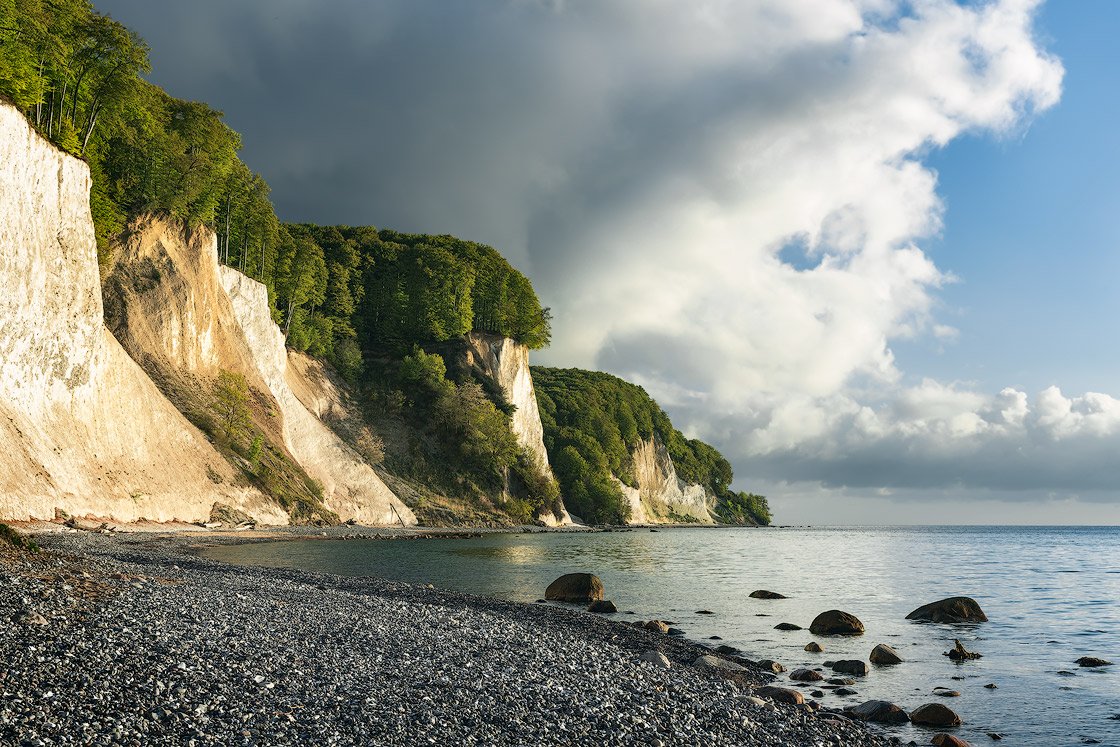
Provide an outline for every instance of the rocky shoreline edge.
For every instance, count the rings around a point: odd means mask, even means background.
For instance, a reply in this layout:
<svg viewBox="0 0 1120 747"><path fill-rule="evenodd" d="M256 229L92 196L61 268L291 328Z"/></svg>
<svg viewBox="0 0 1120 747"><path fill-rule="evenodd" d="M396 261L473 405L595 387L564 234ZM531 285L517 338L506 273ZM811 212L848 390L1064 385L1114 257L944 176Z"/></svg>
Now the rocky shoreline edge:
<svg viewBox="0 0 1120 747"><path fill-rule="evenodd" d="M522 604L437 590L419 585L291 570L235 566L199 557L191 550L200 542L246 541L247 536L79 533L39 533L40 554L6 552L0 565L0 651L0 740L21 744L478 744L793 745L890 745L901 741L838 715L760 697L772 676L758 668L721 669L710 648L557 606Z"/></svg>

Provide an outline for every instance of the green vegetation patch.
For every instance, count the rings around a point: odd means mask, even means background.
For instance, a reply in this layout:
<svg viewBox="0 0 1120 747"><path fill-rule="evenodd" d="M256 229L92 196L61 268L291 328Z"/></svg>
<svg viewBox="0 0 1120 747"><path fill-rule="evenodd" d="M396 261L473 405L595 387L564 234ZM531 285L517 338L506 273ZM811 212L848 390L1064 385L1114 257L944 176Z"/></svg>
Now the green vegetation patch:
<svg viewBox="0 0 1120 747"><path fill-rule="evenodd" d="M33 540L25 536L7 524L0 523L0 544L9 546L24 552L39 552L40 548Z"/></svg>

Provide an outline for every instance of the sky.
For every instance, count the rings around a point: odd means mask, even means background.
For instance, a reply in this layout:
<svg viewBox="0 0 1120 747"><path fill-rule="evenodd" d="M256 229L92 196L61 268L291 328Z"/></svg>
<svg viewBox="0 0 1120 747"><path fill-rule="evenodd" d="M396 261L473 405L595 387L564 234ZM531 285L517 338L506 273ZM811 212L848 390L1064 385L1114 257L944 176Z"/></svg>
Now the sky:
<svg viewBox="0 0 1120 747"><path fill-rule="evenodd" d="M534 362L602 369L646 386L683 432L716 445L735 466L736 488L768 495L777 522L789 524L1025 523L1120 523L1120 296L1113 287L1120 272L1118 103L1120 2L896 0L195 0L190 3L96 0L96 6L140 33L152 45L153 80L174 95L211 103L244 138L243 159L268 180L281 219L453 234L495 246L529 276L554 315L553 345Z"/></svg>

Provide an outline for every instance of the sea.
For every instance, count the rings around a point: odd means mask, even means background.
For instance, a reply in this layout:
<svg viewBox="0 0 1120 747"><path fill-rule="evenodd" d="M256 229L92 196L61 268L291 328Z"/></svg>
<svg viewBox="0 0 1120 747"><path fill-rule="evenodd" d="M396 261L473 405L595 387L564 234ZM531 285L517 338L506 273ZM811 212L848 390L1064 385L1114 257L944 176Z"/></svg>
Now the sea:
<svg viewBox="0 0 1120 747"><path fill-rule="evenodd" d="M778 660L789 670L830 660L867 657L876 643L894 647L905 661L856 678L855 695L837 696L827 691L821 701L834 707L885 698L909 710L928 702L941 702L956 711L965 723L953 732L974 744L1014 745L1120 745L1120 527L990 527L723 528L639 528L608 532L532 532L453 539L316 541L296 540L211 548L205 554L224 561L390 579L530 603L542 598L547 584L566 572L592 572L602 579L619 621L662 619L685 631L686 638L708 645L735 645L749 658ZM905 615L922 604L961 594L978 600L990 622L968 626L911 622ZM865 635L851 638L813 636L807 629L818 612L836 608L855 614L865 624ZM906 741L928 744L935 731L909 725L884 729ZM957 663L944 656L957 640L983 658ZM1083 655L1116 661L1116 666L1097 669L1081 668L1074 662ZM748 596L758 588L785 594L788 599L766 601ZM824 646L824 654L807 653L803 647L814 639ZM773 628L782 621L805 628L787 633ZM938 687L960 692L959 698L935 696Z"/></svg>

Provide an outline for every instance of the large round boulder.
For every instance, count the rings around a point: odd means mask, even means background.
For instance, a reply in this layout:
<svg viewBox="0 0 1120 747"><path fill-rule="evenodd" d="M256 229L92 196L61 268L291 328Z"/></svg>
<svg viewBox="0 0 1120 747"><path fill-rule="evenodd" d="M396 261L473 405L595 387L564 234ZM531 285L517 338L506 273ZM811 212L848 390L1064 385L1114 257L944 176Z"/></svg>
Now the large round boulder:
<svg viewBox="0 0 1120 747"><path fill-rule="evenodd" d="M940 703L927 703L913 710L910 715L910 719L914 724L941 728L958 726L962 723L960 717L951 709Z"/></svg>
<svg viewBox="0 0 1120 747"><path fill-rule="evenodd" d="M606 599L593 601L588 607L589 612L601 614L607 614L616 613L618 610L612 601Z"/></svg>
<svg viewBox="0 0 1120 747"><path fill-rule="evenodd" d="M864 627L861 621L852 614L839 610L829 610L818 615L811 623L810 632L816 635L863 635Z"/></svg>
<svg viewBox="0 0 1120 747"><path fill-rule="evenodd" d="M871 652L869 659L871 663L879 666L894 665L902 662L901 658L893 648L885 644L877 644Z"/></svg>
<svg viewBox="0 0 1120 747"><path fill-rule="evenodd" d="M988 619L976 601L968 597L959 596L944 599L921 606L907 615L905 619L938 623L967 623L986 622Z"/></svg>
<svg viewBox="0 0 1120 747"><path fill-rule="evenodd" d="M806 668L800 668L793 671L789 674L789 679L794 681L807 682L822 681L823 677L819 672Z"/></svg>
<svg viewBox="0 0 1120 747"><path fill-rule="evenodd" d="M853 718L864 721L889 724L897 724L909 722L910 718L906 711L894 704L883 700L870 700L858 705L845 709L846 713Z"/></svg>
<svg viewBox="0 0 1120 747"><path fill-rule="evenodd" d="M604 587L601 581L596 575L588 573L569 573L558 578L546 587L545 598L550 601L556 601L587 605L592 602L604 599Z"/></svg>

